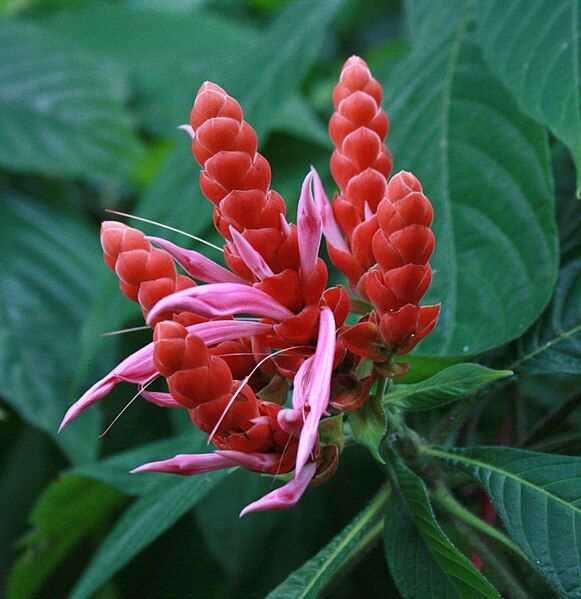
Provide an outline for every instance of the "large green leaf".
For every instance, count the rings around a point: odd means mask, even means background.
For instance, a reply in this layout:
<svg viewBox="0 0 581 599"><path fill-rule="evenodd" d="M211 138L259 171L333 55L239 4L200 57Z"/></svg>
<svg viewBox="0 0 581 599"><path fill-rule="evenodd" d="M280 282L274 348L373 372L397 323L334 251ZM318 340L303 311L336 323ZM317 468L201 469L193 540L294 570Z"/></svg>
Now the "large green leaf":
<svg viewBox="0 0 581 599"><path fill-rule="evenodd" d="M68 177L123 176L130 172L140 152L140 146L123 107L124 91L121 81L103 69L88 56L82 56L59 37L53 36L32 25L2 18L0 22L0 52L2 59L0 66L0 164L12 170Z"/></svg>
<svg viewBox="0 0 581 599"><path fill-rule="evenodd" d="M581 88L579 30L580 26L579 0L510 0L485 0L479 4L478 33L485 58L513 94L521 110L536 120L548 126L554 134L568 146L576 164L579 182L581 181ZM578 184L577 194L581 194L581 183Z"/></svg>
<svg viewBox="0 0 581 599"><path fill-rule="evenodd" d="M442 302L442 314L437 328L419 347L420 353L474 354L516 338L537 318L549 300L556 276L557 260L556 231L553 210L553 191L545 129L521 114L509 93L484 63L469 31L472 3L462 0L409 0L408 5L413 48L387 78L384 104L392 123L388 141L395 159L395 170L411 170L419 177L435 208L436 251L433 259L434 277L427 301Z"/></svg>
<svg viewBox="0 0 581 599"><path fill-rule="evenodd" d="M104 67L124 76L137 90L137 107L140 115L154 132L166 135L187 120L197 87L208 78L220 83L232 69L232 64L240 55L258 47L261 34L251 28L215 15L198 7L176 13L151 5L134 6L119 3L101 2L82 7L76 6L48 14L44 27L58 32L76 46L96 57Z"/></svg>
<svg viewBox="0 0 581 599"><path fill-rule="evenodd" d="M315 556L294 572L281 584L268 595L268 599L303 599L319 597L324 589L342 569L353 564L379 535L383 526L382 519L382 513L389 495L389 487L385 487L374 498L371 502L349 525Z"/></svg>
<svg viewBox="0 0 581 599"><path fill-rule="evenodd" d="M25 538L24 551L13 568L6 590L8 599L25 599L37 596L38 590L65 557L82 539L99 531L115 509L123 503L123 495L105 485L79 477L66 475L48 487L40 497L30 516L30 522L33 526L31 533Z"/></svg>
<svg viewBox="0 0 581 599"><path fill-rule="evenodd" d="M48 209L23 198L7 197L3 203L3 212L0 224L0 287L3 300L0 309L0 379L3 396L25 420L50 434L74 461L93 459L97 450L99 417L98 411L92 410L57 436L58 425L73 399L70 390L76 366L79 343L79 327L88 313L95 294L93 283L99 258L98 243L87 224L77 215L54 206Z"/></svg>
<svg viewBox="0 0 581 599"><path fill-rule="evenodd" d="M404 599L453 598L499 598L498 594L490 583L451 542L440 527L432 510L424 482L393 455L389 462L393 472L393 488L385 519L384 540L388 564L393 578Z"/></svg>
<svg viewBox="0 0 581 599"><path fill-rule="evenodd" d="M476 447L467 449L451 448L425 448L425 453L448 463L466 472L482 482L486 489L508 532L540 574L548 580L563 597L579 597L581 590L581 458L565 456L549 455L503 447Z"/></svg>
<svg viewBox="0 0 581 599"><path fill-rule="evenodd" d="M309 65L315 57L324 41L325 29L339 7L341 0L324 0L315 4L307 0L299 0L284 8L263 33L248 26L216 15L198 6L178 13L151 6L132 6L108 3L100 3L90 7L74 7L49 16L46 26L54 29L80 47L98 56L108 67L124 74L134 80L140 93L140 111L155 132L168 132L187 120L196 90L204 80L209 79L225 87L231 94L244 101L243 106L260 135L276 124L279 129L283 119L308 120L303 124L294 122L290 127L304 131L315 124L310 114L292 99L288 91L296 89ZM320 130L311 132L321 140ZM287 100L292 103L280 113ZM294 113L298 105L300 115Z"/></svg>
<svg viewBox="0 0 581 599"><path fill-rule="evenodd" d="M508 361L519 375L554 374L581 374L581 259L577 259L566 266L561 272L553 300L541 317L526 334L515 342L511 349L514 359Z"/></svg>
<svg viewBox="0 0 581 599"><path fill-rule="evenodd" d="M78 599L92 597L96 590L146 547L174 524L218 483L229 471L223 470L190 477L179 477L159 486L145 495L135 500L119 519L93 557L89 565L82 575L71 595L71 599Z"/></svg>
<svg viewBox="0 0 581 599"><path fill-rule="evenodd" d="M384 397L384 404L396 406L403 409L414 410L420 410L436 408L470 395L484 388L488 385L498 380L513 375L510 370L494 370L477 364L467 363L455 365L440 371L432 377L417 383L396 385Z"/></svg>

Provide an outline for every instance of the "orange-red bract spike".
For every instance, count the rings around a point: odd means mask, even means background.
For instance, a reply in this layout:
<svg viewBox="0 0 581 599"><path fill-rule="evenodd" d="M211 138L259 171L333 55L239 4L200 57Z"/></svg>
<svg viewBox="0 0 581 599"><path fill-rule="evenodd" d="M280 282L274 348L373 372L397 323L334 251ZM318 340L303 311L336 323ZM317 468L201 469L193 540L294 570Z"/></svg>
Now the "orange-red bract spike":
<svg viewBox="0 0 581 599"><path fill-rule="evenodd" d="M338 82L333 93L334 112L329 123L329 134L335 146L331 159L331 172L340 190L333 200L333 213L336 221L345 236L349 252L330 247L329 251L332 262L349 278L351 286L365 298L365 290L358 284L363 274L376 263L371 248L371 241L378 227L374 215L386 192L386 180L392 170L392 157L384 142L389 128L389 120L381 106L382 94L381 86L372 76L367 64L359 57L351 57L344 65Z"/></svg>
<svg viewBox="0 0 581 599"><path fill-rule="evenodd" d="M433 218L433 209L428 199L423 193L421 184L413 174L403 171L394 176L387 187L386 196L379 205L377 211L378 230L373 237L372 248L378 268L367 273L363 278L366 294L373 304L379 319L378 330L392 353L406 354L435 327L439 313L439 306L419 306L420 302L431 282L433 272L428 262L434 250L434 236L430 228ZM355 342L354 332L348 332L345 343Z"/></svg>
<svg viewBox="0 0 581 599"><path fill-rule="evenodd" d="M259 288L298 315L309 306L318 306L328 278L327 267L323 261L318 261L313 271L306 274L301 271L297 227L286 222L286 208L284 200L276 191L270 189L271 173L268 161L257 151L258 143L255 131L244 119L241 106L220 87L211 83L204 83L198 92L189 120L194 131L192 146L193 156L201 166L200 183L202 191L214 205L214 225L228 242L225 248L225 259L229 267L240 276ZM231 228L239 232L252 249L257 252L270 271L256 273L242 256L232 237ZM300 339L316 338L316 327L308 337L305 332L313 327L301 326Z"/></svg>
<svg viewBox="0 0 581 599"><path fill-rule="evenodd" d="M178 274L172 258L162 250L153 247L142 232L117 221L106 221L102 223L100 237L104 255L104 260L108 267L117 274L122 292L130 299L139 303L145 317L154 305L161 299L173 293L197 285L193 280L186 276ZM203 321L204 319L188 313L176 314L161 314L157 321L173 318L188 325Z"/></svg>
<svg viewBox="0 0 581 599"><path fill-rule="evenodd" d="M212 440L219 448L246 452L281 453L281 460L272 468L272 472L287 471L293 467L297 442L280 428L276 416L281 406L268 402L258 400L251 388L246 384L231 401L242 383L234 381L228 363L219 355L222 350L240 349L240 345L208 349L200 338L188 332L184 326L174 321L164 321L157 324L154 331L154 365L167 380L169 391L174 400L188 409L192 420L197 427L209 435L219 423ZM246 370L248 364L237 364Z"/></svg>

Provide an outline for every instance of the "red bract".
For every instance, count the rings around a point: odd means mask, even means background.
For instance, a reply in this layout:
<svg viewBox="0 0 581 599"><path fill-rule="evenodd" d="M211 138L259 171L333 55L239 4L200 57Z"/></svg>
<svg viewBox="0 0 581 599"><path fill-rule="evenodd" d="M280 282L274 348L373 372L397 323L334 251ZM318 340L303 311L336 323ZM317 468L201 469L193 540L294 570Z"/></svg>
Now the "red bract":
<svg viewBox="0 0 581 599"><path fill-rule="evenodd" d="M381 86L372 76L367 64L359 57L350 57L343 66L340 79L333 92L333 103L336 111L330 118L329 129L330 136L336 148L331 157L331 172L341 192L334 196L332 207L333 216L347 243L341 244L328 236L327 245L332 262L348 277L352 288L365 298L365 291L359 287L359 282L364 273L376 263L371 248L371 241L377 229L377 222L374 216L378 205L385 196L386 180L392 169L392 157L384 142L389 126L389 120L381 106L382 96Z"/></svg>
<svg viewBox="0 0 581 599"><path fill-rule="evenodd" d="M368 320L348 329L341 337L351 351L375 361L384 361L394 354L408 353L433 329L438 319L440 307L419 305L431 282L432 272L428 262L434 250L434 235L430 228L433 218L433 209L418 180L410 173L403 171L394 176L387 187L386 195L379 205L377 211L378 230L372 240L373 253L378 268L369 271L363 278L364 288L376 311Z"/></svg>
<svg viewBox="0 0 581 599"><path fill-rule="evenodd" d="M133 354L94 385L68 410L61 427L108 394L120 381L138 385L138 394L160 408L186 408L194 425L208 436L217 449L211 454L181 455L143 465L133 472L157 471L189 476L238 465L254 471L280 475L294 470L292 480L244 509L242 514L268 509L283 509L293 506L308 486L322 483L335 472L343 445L341 418L328 418L362 407L378 375L395 376L391 355L409 351L434 327L440 307L419 305L432 279L429 260L433 250L432 209L416 178L402 171L387 183L393 161L384 143L389 121L381 106L382 90L361 58L347 60L333 95L335 110L328 129L336 148L331 158L331 172L341 191L330 205L315 169L307 174L300 193L296 224L288 223L284 199L270 187L271 170L267 160L259 153L256 132L245 120L241 106L220 87L208 82L200 86L186 131L193 137L192 152L201 167L200 188L214 206L214 224L224 239L225 268L195 250L185 249L158 237L149 237L120 223L104 222L101 235L106 264L119 275L121 291L140 304L147 323L154 329L153 342ZM323 232L334 264L348 276L352 290L374 306L355 326L344 326L351 309L351 298L343 286L327 288L328 268L318 255ZM145 388L156 378L164 378L167 391L152 391ZM189 275L178 274L174 261ZM292 386L292 405L285 402Z"/></svg>
<svg viewBox="0 0 581 599"><path fill-rule="evenodd" d="M145 318L153 306L161 299L178 291L195 286L195 282L188 277L178 274L174 262L168 254L158 249L153 248L142 232L115 221L104 221L101 227L101 242L105 262L110 269L117 274L121 291L130 299L140 304ZM203 320L189 313L183 314L167 313L159 316L156 321L174 317L185 324L192 324Z"/></svg>
<svg viewBox="0 0 581 599"><path fill-rule="evenodd" d="M277 454L278 459L271 464L268 471L273 473L286 472L293 467L296 454L297 442L281 429L276 418L281 406L272 403L258 400L250 387L243 383L236 383L226 361L212 353L201 339L176 322L167 321L158 323L154 332L154 363L158 371L166 378L171 396L179 403L188 409L191 419L197 427L208 434L213 433L212 439L218 448L253 453Z"/></svg>
<svg viewBox="0 0 581 599"><path fill-rule="evenodd" d="M297 313L307 304L317 304L327 282L327 268L321 259L305 268L301 256L297 227L286 222L286 205L280 194L270 189L271 171L269 163L257 150L257 138L254 129L244 120L241 106L219 86L206 82L198 92L190 118L190 123L195 135L192 144L193 155L201 166L200 187L207 198L215 204L214 221L218 230L228 242L226 246L226 261L233 271L273 296L278 301Z"/></svg>

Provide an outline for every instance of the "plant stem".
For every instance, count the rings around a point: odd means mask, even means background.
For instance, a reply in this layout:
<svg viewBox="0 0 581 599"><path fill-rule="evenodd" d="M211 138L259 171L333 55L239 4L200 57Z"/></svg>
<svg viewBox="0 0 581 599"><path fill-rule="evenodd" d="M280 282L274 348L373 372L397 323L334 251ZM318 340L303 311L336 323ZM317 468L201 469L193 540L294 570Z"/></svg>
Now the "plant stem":
<svg viewBox="0 0 581 599"><path fill-rule="evenodd" d="M526 558L522 552L504 533L485 522L469 510L459 503L445 485L440 480L437 484L433 492L433 496L439 504L454 516L467 524L467 525L481 533L499 542L521 558L526 561Z"/></svg>
<svg viewBox="0 0 581 599"><path fill-rule="evenodd" d="M469 528L462 522L455 518L454 525L460 534L464 537L483 560L485 567L485 571L488 570L490 575L497 580L503 587L508 597L512 599L528 599L529 595L520 582L514 575L496 556L494 552L479 536L479 535Z"/></svg>

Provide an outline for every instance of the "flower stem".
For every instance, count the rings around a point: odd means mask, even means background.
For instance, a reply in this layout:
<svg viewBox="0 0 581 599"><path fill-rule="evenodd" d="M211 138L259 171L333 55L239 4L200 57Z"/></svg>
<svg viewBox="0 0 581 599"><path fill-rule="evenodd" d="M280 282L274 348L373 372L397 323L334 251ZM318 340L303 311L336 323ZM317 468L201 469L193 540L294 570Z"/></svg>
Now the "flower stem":
<svg viewBox="0 0 581 599"><path fill-rule="evenodd" d="M526 558L520 549L502 532L482 520L458 502L445 485L441 481L436 484L433 495L437 502L451 514L479 532L501 543L511 551L522 559L526 561Z"/></svg>

